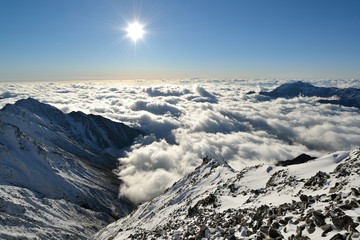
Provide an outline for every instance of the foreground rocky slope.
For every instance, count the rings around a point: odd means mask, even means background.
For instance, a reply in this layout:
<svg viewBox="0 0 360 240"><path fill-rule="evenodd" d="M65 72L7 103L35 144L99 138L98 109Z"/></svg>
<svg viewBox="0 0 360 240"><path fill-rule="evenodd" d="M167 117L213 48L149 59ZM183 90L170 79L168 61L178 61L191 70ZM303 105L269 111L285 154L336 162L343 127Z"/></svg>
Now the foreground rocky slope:
<svg viewBox="0 0 360 240"><path fill-rule="evenodd" d="M130 128L120 123L116 123L98 116L75 113L65 114L53 107L29 98L4 107L0 112L0 239L84 239L93 234L109 223L127 214L133 209L133 205L125 198L118 198L118 193L121 182L111 170L117 163L117 159L106 151L112 148L117 149L131 144L135 137L142 132Z"/></svg>
<svg viewBox="0 0 360 240"><path fill-rule="evenodd" d="M245 239L359 239L360 203L360 149L352 152L337 152L313 160L309 158L305 161L288 161L282 165L260 165L246 168L239 172L235 171L224 161L204 158L203 163L196 170L179 181L161 195L149 202L142 204L131 214L108 226L95 235L90 239Z"/></svg>

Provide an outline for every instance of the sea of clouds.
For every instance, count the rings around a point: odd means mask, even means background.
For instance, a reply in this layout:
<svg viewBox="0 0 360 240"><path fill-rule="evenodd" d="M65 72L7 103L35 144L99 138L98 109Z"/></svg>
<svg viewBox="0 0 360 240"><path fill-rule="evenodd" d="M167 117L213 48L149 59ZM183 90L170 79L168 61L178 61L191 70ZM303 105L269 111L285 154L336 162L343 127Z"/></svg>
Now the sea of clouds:
<svg viewBox="0 0 360 240"><path fill-rule="evenodd" d="M268 80L231 80L217 81L199 79L173 82L156 82L150 84L146 82L125 83L121 82L68 82L0 83L0 107L23 98L31 97L52 105L66 113L74 111L97 114L144 131L147 135L138 139L134 145L119 153L120 166L118 170L119 176L126 182L121 188L121 193L137 203L148 200L160 194L176 181L199 165L205 156L226 159L236 170L248 165L291 159L302 153L318 156L338 150L350 150L360 146L360 132L359 109L318 103L318 98L299 97L291 99L280 99L271 100L256 93L262 90L270 90L286 81ZM313 82L316 86L360 87L358 80L318 80ZM248 91L255 91L255 94L247 95Z"/></svg>

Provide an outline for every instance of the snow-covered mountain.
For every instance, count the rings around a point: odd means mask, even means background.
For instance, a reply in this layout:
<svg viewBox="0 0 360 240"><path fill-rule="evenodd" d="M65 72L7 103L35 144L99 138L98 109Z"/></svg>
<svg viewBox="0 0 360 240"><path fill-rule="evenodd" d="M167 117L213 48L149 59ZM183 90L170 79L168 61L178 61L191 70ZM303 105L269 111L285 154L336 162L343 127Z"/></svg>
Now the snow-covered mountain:
<svg viewBox="0 0 360 240"><path fill-rule="evenodd" d="M113 122L100 116L88 115L78 112L65 114L56 108L29 98L5 106L0 112L0 235L0 239L84 239L114 220L127 214L133 209L133 205L126 199L117 197L121 182L111 170L117 165L117 158L108 153L113 150L130 145L141 132L120 123Z"/></svg>
<svg viewBox="0 0 360 240"><path fill-rule="evenodd" d="M140 205L133 213L111 224L90 239L224 239L356 239L360 237L359 231L360 213L360 149L350 152L335 152L319 158L314 159L302 156L291 161L287 161L282 164L272 165L264 164L245 168L241 171L235 171L223 160L204 158L203 163L191 173L176 183L161 195L149 202Z"/></svg>
<svg viewBox="0 0 360 240"><path fill-rule="evenodd" d="M286 98L291 98L300 96L311 97L320 97L325 99L318 101L322 103L327 103L338 104L343 106L360 108L360 89L354 88L346 88L324 87L316 87L309 83L299 81L297 82L284 84L269 92L260 92L261 95L268 96L273 98L277 98L281 97Z"/></svg>

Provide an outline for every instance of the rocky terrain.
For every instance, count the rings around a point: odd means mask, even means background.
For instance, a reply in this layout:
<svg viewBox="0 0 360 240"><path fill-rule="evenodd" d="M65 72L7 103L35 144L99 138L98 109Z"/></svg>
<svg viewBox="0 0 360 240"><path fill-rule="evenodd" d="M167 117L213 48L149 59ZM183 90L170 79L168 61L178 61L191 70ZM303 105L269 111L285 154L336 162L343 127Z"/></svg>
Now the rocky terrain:
<svg viewBox="0 0 360 240"><path fill-rule="evenodd" d="M140 131L95 115L88 115L78 112L66 114L49 105L41 103L34 99L28 98L5 106L0 113L0 239L85 239L113 221L127 214L133 210L133 205L125 198L119 198L119 187L122 183L112 171L117 163L116 157L110 154L115 150L130 145L141 132Z"/></svg>
<svg viewBox="0 0 360 240"><path fill-rule="evenodd" d="M211 239L351 239L359 239L360 205L360 149L350 152L337 152L315 159L303 156L285 164L269 165L264 164L245 168L241 171L234 171L224 160L204 158L203 163L191 173L176 183L159 197L141 205L130 215L111 224L90 239Z"/></svg>

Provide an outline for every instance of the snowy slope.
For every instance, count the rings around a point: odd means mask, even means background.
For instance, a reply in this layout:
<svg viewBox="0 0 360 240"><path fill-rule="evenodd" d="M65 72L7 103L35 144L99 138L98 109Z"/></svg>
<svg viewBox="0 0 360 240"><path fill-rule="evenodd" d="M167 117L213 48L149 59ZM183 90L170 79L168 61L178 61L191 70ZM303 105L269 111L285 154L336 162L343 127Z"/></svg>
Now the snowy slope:
<svg viewBox="0 0 360 240"><path fill-rule="evenodd" d="M118 199L118 193L121 182L111 170L116 164L116 158L106 153L106 148L117 148L131 144L140 131L128 127L94 115L90 116L79 113L74 115L82 115L80 119L63 113L52 106L40 103L33 99L19 100L13 105L6 105L0 112L0 239L22 238L35 239L84 239L114 220L129 213L133 208L132 204L125 198ZM115 133L123 133L116 137L103 133L110 130Z"/></svg>
<svg viewBox="0 0 360 240"><path fill-rule="evenodd" d="M287 166L261 165L246 168L239 172L234 170L225 161L204 158L203 163L196 170L179 181L161 195L149 202L142 204L130 215L111 224L90 239L226 239L263 239L267 238L296 239L318 239L322 237L326 239L345 239L345 235L354 238L359 238L360 192L360 149L352 152L337 152L300 164L291 164Z"/></svg>

